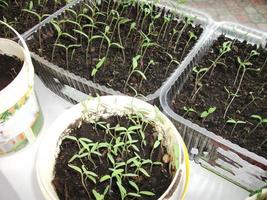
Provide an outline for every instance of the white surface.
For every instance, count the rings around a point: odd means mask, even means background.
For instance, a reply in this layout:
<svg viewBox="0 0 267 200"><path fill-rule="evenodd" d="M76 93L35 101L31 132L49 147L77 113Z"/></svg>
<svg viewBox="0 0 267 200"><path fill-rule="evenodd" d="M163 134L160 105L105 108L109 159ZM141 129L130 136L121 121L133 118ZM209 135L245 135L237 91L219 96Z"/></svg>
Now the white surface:
<svg viewBox="0 0 267 200"><path fill-rule="evenodd" d="M35 155L39 144L45 131L52 122L59 116L61 112L72 105L65 101L50 91L40 82L39 78L35 78L35 89L40 102L44 117L44 126L36 142L35 143L12 155L0 158L0 200L43 200L37 184L35 172ZM185 200L243 200L249 194L242 189L223 179L195 164L191 162L191 176L189 188Z"/></svg>

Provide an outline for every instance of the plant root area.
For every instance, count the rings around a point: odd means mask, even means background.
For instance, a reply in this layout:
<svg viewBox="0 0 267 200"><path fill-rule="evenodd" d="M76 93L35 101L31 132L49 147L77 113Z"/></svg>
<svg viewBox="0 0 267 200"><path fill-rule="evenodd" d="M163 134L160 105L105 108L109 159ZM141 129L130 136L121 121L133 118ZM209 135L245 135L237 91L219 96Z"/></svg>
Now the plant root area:
<svg viewBox="0 0 267 200"><path fill-rule="evenodd" d="M100 119L91 123L79 120L69 127L70 132L68 136L77 138L75 140L64 137L60 147L60 151L57 158L54 170L55 174L54 178L52 182L60 199L76 200L89 199L96 199L92 191L94 190L101 194L105 194L103 199L113 200L117 200L121 199L121 193L117 183L119 179L127 194L125 200L137 199L152 200L156 200L166 191L172 180L172 173L169 162L171 158L163 161L162 159L169 156L161 141L161 145L152 151L154 145L158 134L151 122L140 121L141 119L134 115L128 115L126 116L112 116L105 119ZM77 166L84 171L91 171L97 175L94 181L84 172L83 175L69 166L69 164ZM137 186L139 191L150 191L155 195L143 195L139 193L141 196L134 196L133 193L138 193L136 188L129 182L134 182ZM124 135L122 129L117 127L123 127L127 129L131 136ZM101 178L107 174L113 178L101 181ZM155 163L151 169L151 164L144 160L150 160ZM114 173L114 169L121 171L115 177ZM145 123L140 127L136 122ZM87 143L89 151L84 150ZM145 137L141 136L141 129L144 133ZM76 140L84 140L84 143L75 141ZM99 155L92 152L97 151ZM136 161L129 161L134 158ZM130 129L135 131L130 133ZM148 173L145 175L144 170ZM77 157L73 155L81 155ZM108 188L105 193L105 188ZM157 162L162 164L155 164Z"/></svg>
<svg viewBox="0 0 267 200"><path fill-rule="evenodd" d="M0 91L6 87L7 85L13 81L22 68L23 64L23 62L18 59L19 58L9 56L4 54L0 54Z"/></svg>
<svg viewBox="0 0 267 200"><path fill-rule="evenodd" d="M213 71L210 69L197 85L196 82L196 73L192 71L182 89L174 97L171 103L172 109L181 116L216 134L257 154L267 158L267 103L267 52L266 48L259 47L250 44L245 41L232 40L222 35L211 46L206 54L196 66L197 70L210 67L220 54L220 50L225 42L231 41L231 50L224 54L218 61ZM201 113L208 110L211 107L216 107L215 112L211 114L206 118L201 118ZM195 110L187 113L185 107ZM203 71L198 77L205 73ZM242 73L244 78L241 80ZM238 91L238 84L240 86Z"/></svg>
<svg viewBox="0 0 267 200"><path fill-rule="evenodd" d="M57 41L57 30L50 24L40 30L29 43L32 51L43 57L47 60L68 71L106 87L130 95L141 95L146 96L155 92L174 71L179 65L197 41L204 29L199 25L194 25L190 19L177 16L164 9L160 9L149 4L136 4L126 6L126 4L110 1L103 1L102 5L97 5L100 14L97 15L89 10L85 3L80 3L74 10L76 15L83 14L90 17L91 21L86 17L76 18L72 12L66 11L64 15L54 23L59 24L60 30L73 36L75 39L62 36ZM91 38L97 38L91 40L89 46L85 36L72 30L84 27L82 32ZM55 46L55 42L67 46L75 44L80 46L76 48L70 48L68 52L63 47ZM100 67L96 67L102 58L104 61ZM92 72L97 68L97 72L93 77ZM103 34L107 36L108 40L102 38ZM79 25L69 22L71 21L78 22ZM119 44L123 49L113 44ZM109 46L108 39L113 45ZM92 23L96 26L92 29Z"/></svg>

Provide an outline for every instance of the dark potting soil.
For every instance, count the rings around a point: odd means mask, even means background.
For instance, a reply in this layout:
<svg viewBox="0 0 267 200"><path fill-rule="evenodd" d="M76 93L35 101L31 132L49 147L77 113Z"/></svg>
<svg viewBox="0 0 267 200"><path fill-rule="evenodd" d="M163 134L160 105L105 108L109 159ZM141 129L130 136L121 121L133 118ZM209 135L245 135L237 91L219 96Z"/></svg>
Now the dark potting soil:
<svg viewBox="0 0 267 200"><path fill-rule="evenodd" d="M31 5L30 1L31 2L33 3L32 6L31 11L35 12L41 16L43 16L42 20L46 18L44 14L52 14L64 5L66 4L66 0L62 0L58 1L56 5L54 2L57 2L56 1L45 0L41 0L39 6L37 0L26 1L24 0L18 0L14 1L4 1L8 3L8 6L0 1L0 20L5 21L14 28L21 34L28 30L34 26L39 23L38 18L36 15L23 11L23 9L30 9ZM5 26L0 25L0 37L14 37L14 34ZM47 3L44 2L46 1Z"/></svg>
<svg viewBox="0 0 267 200"><path fill-rule="evenodd" d="M97 122L105 122L104 126L108 127L109 123L110 131L108 134L105 128L96 123L88 123L83 121L81 126L77 126L78 122L70 127L71 132L70 132L69 136L73 136L78 139L85 138L90 139L92 144L98 142L99 147L102 143L107 143L111 144L111 149L105 147L95 148L102 155L91 154L91 162L86 155L86 157L77 158L70 162L69 161L72 157L80 151L80 156L85 152L80 150L83 146L81 144L78 146L76 141L64 138L60 146L60 151L56 160L55 169L54 167L55 176L52 182L60 199L76 200L91 199L95 199L92 190L96 190L98 193L103 194L106 187L110 185L109 190L106 194L105 199L112 200L120 200L120 191L116 183L116 178L112 177L112 181L108 180L100 182L101 177L112 174L111 170L114 166L108 157L108 153L111 153L117 166L118 163L126 162L138 154L143 160L138 160L142 162L146 159L162 162L162 165L153 165L152 171L150 168L150 164L143 164L141 167L149 173L150 177L145 176L142 172L136 172L137 167L133 166L133 162L129 162L126 166L117 167L116 169L123 169L123 174L130 173L138 174L138 176L122 178L122 184L128 193L134 193L137 191L129 184L129 180L135 182L138 186L140 191L148 191L153 192L156 196L150 196L142 195L141 199L148 200L157 200L165 191L171 182L172 177L169 171L169 161L165 159L164 163L162 159L168 155L165 147L161 145L153 151L152 157L150 157L151 151L154 144L157 139L156 132L153 124L149 123L144 127L145 139L147 143L146 145L142 144L142 138L136 129L133 134L131 132L132 140L138 140L134 143L139 150L139 152L135 149L131 147L124 149L120 145L117 156L110 152L114 152L115 145L120 143L115 141L124 141L123 138L122 131L115 131L113 128L117 126L128 128L135 125L127 116L113 116L106 119L101 119ZM84 186L82 183L81 174L67 165L70 164L81 167L83 164L86 169L96 173L98 176L95 183L84 175ZM136 199L136 197L127 196L124 200ZM88 191L88 195L86 191L85 186ZM115 135L116 139L112 139ZM92 152L92 145L90 147Z"/></svg>
<svg viewBox="0 0 267 200"><path fill-rule="evenodd" d="M23 62L17 58L2 54L0 54L0 91L6 87L9 83L13 81L13 80L17 75L20 71L23 65Z"/></svg>
<svg viewBox="0 0 267 200"><path fill-rule="evenodd" d="M245 41L241 42L236 40L232 40L222 35L213 44L198 65L197 69L209 67L218 56L220 54L219 50L225 41L233 41L231 51L223 55L211 76L211 69L201 81L202 87L197 94L195 99L192 99L196 75L192 72L180 92L176 94L171 104L174 111L202 127L239 145L266 158L267 158L267 123L257 124L261 121L250 116L253 115L258 115L267 120L267 49L249 44ZM244 70L240 70L238 78L234 86L234 81L239 67L238 58L242 61L247 61L246 68L260 69L260 71L247 70L241 83L240 90L230 106L225 118L223 117L230 100L236 92L242 74ZM216 107L216 111L204 120L200 117L200 113L208 109L210 107ZM234 124L226 123L229 119L239 120L244 122L237 124L234 129ZM188 108L193 108L196 112L185 113L184 106ZM261 54L250 57L251 50L255 50ZM231 94L229 98L226 88Z"/></svg>
<svg viewBox="0 0 267 200"><path fill-rule="evenodd" d="M200 36L203 30L199 25L195 26L190 23L187 25L183 22L190 19L179 19L173 16L171 21L166 27L164 24L164 15L169 12L163 10L161 16L153 21L151 16L144 17L144 12L138 15L138 10L141 10L139 5L124 7L122 5L115 4L111 1L109 8L114 7L120 14L121 19L129 19L130 21L120 25L119 29L115 19L111 17L116 15L111 13L109 18L101 15L93 16L88 10L85 10L85 3L81 3L80 9L76 9L77 13L83 12L88 16L95 20L97 28L93 28L93 35L102 35L105 31L105 25L100 24L104 22L109 25L110 30L107 34L113 43L123 44L124 48L125 58L121 49L115 46L111 46L105 61L96 74L95 78L91 77L91 72L100 60L105 57L108 46L106 40L98 39L93 40L89 46L89 51L87 61L86 60L86 52L87 42L85 37L73 32L73 29L78 29L77 25L69 23L61 23L60 26L63 32L67 32L76 37L77 41L73 41L70 37L60 37L57 43L66 45L75 44L83 45L74 51L70 50L67 56L64 48L56 46L53 60L52 54L57 35L55 31L51 32L51 28L46 30L42 29L41 51L37 36L40 32L36 34L34 39L30 41L31 50L42 56L47 60L75 74L102 85L127 94L134 95L136 92L145 96L154 93L178 66L173 60L181 62ZM141 71L145 74L146 80L136 71L130 76L131 68L133 67L133 58L141 54L140 46L144 45L142 52L145 52L144 57L139 59L137 69ZM109 3L105 1L99 8L102 12L106 11ZM81 27L91 22L85 17L80 22ZM158 8L153 7L152 15L156 16L159 12ZM146 41L155 44L150 46L145 51ZM130 32L130 27L134 21L137 27ZM85 28L84 31L88 36L92 29ZM128 77L130 75L129 83L125 89L124 89ZM190 34L195 34L196 38L192 37L189 41ZM71 16L70 12L67 16ZM70 17L68 19L75 19Z"/></svg>

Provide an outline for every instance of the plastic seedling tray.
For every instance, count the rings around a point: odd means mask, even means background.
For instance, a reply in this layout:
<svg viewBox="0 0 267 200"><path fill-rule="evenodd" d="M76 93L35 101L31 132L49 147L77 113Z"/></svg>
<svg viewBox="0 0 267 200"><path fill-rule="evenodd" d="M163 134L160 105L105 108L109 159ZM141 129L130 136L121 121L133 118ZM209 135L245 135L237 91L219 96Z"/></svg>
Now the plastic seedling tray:
<svg viewBox="0 0 267 200"><path fill-rule="evenodd" d="M193 68L201 59L215 40L222 34L229 38L234 38L243 41L245 40L252 44L256 44L265 47L267 39L267 34L238 24L227 22L220 22L202 43L199 48L195 48L195 52L191 52L191 58L187 57L183 66L180 66L173 77L168 82L163 89L160 98L161 105L165 113L170 117L177 127L185 142L189 151L191 158L204 167L245 189L251 191L262 187L266 184L265 180L267 179L267 161L266 159L239 146L207 130L175 113L170 106L171 102L177 93L178 96L179 93L190 74Z"/></svg>
<svg viewBox="0 0 267 200"><path fill-rule="evenodd" d="M105 86L97 84L91 81L76 75L52 63L41 57L34 52L31 53L33 60L37 73L44 83L50 89L58 95L72 103L76 103L79 102L87 97L87 95L104 95L108 94L113 95L122 95L122 93L114 90ZM161 8L165 7L165 11L169 10L172 12L176 13L178 17L189 17L189 16L194 18L194 25L200 24L203 28L203 32L195 45L205 39L205 37L208 33L210 29L214 24L209 16L202 13L186 7L180 6L176 8L173 6L175 2L165 1L156 5ZM37 31L41 28L43 35L53 34L54 30L49 22L53 19L62 19L67 16L63 13L65 13L65 9L61 9L60 11L56 13L35 29L35 31L24 36L29 40L36 40L38 36ZM142 99L151 103L159 105L159 97L161 88L164 86L168 79L163 83L155 92L144 97L139 97ZM88 1L82 0L78 0L72 3L73 8L79 8L80 4ZM176 72L173 72L170 77ZM70 8L69 4L67 7ZM194 49L194 47L190 50Z"/></svg>

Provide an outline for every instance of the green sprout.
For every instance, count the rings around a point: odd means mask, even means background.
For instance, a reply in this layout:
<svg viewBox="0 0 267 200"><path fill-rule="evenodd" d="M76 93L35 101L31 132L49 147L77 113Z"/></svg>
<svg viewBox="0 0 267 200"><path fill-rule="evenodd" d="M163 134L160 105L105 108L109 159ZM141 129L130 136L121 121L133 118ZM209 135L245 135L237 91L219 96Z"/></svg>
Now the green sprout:
<svg viewBox="0 0 267 200"><path fill-rule="evenodd" d="M250 62L246 61L240 61L242 60L238 57L237 56L237 60L239 64L239 69L242 69L243 71L239 81L238 87L237 87L236 91L227 106L225 110L223 118L225 118L228 111L231 105L236 97L237 93L238 94L241 87L242 82L245 74L247 71L258 71L261 69L259 68L256 69L248 67L252 65Z"/></svg>
<svg viewBox="0 0 267 200"><path fill-rule="evenodd" d="M194 88L192 91L191 95L191 99L193 100L195 99L197 94L200 90L202 87L202 85L200 81L201 77L201 75L200 77L201 73L205 73L204 74L210 69L206 68L203 68L203 67L199 69L198 68L196 65L194 68L193 66L193 73L197 74L196 75L195 79Z"/></svg>
<svg viewBox="0 0 267 200"><path fill-rule="evenodd" d="M135 192L130 192L126 195L129 196L139 198L141 198L143 196L154 196L156 195L152 192L148 191L140 191L139 187L138 186L135 182L131 181L129 181L129 185L131 185L135 190Z"/></svg>
<svg viewBox="0 0 267 200"><path fill-rule="evenodd" d="M179 42L180 42L180 37L181 39L182 34L189 25L192 25L193 19L192 17L188 17L184 20L184 24L182 28L179 32L179 34L177 38L175 44L174 51L176 54L176 50Z"/></svg>
<svg viewBox="0 0 267 200"><path fill-rule="evenodd" d="M69 69L69 50L72 49L71 59L71 61L75 52L75 49L81 47L80 43L79 45L75 44L71 44L67 46L66 46L63 44L57 43L53 45L55 45L55 46L63 48L65 51L65 60L67 69Z"/></svg>
<svg viewBox="0 0 267 200"><path fill-rule="evenodd" d="M102 57L93 69L91 73L91 77L92 75L95 83L95 78L96 74L98 71L104 64L106 60L106 57L103 57L103 59Z"/></svg>
<svg viewBox="0 0 267 200"><path fill-rule="evenodd" d="M236 120L232 118L229 119L225 122L228 124L234 124L234 125L231 131L230 135L232 136L232 134L233 134L235 129L238 124L246 124L246 122L245 121L237 120Z"/></svg>
<svg viewBox="0 0 267 200"><path fill-rule="evenodd" d="M263 126L263 124L267 124L267 118L265 118L259 115L254 114L250 116L252 117L251 118L258 120L258 122L254 128L250 131L250 134L254 132L259 126Z"/></svg>
<svg viewBox="0 0 267 200"><path fill-rule="evenodd" d="M193 40L197 40L197 36L193 33L195 32L189 31L188 36L189 34L189 39L188 39L184 48L183 47L183 51L181 57L182 58L183 58L185 51L189 46L190 42Z"/></svg>
<svg viewBox="0 0 267 200"><path fill-rule="evenodd" d="M256 105L258 105L254 102L258 99L263 99L261 97L257 97L253 95L253 92L249 92L250 98L251 96L251 101L242 108L240 112L241 113L245 110L253 103Z"/></svg>
<svg viewBox="0 0 267 200"><path fill-rule="evenodd" d="M190 113L197 113L196 110L192 109L194 108L184 106L183 109L185 112L183 115L183 117Z"/></svg>
<svg viewBox="0 0 267 200"><path fill-rule="evenodd" d="M45 18L49 16L48 14L40 15L36 12L34 10L28 9L22 9L22 11L30 14L34 16L38 19L38 23L39 23ZM39 48L42 49L41 30L38 31L38 32Z"/></svg>
<svg viewBox="0 0 267 200"><path fill-rule="evenodd" d="M170 67L173 63L177 65L180 65L180 62L175 59L172 55L167 52L165 52L167 56L171 59L169 63L166 68L165 75L166 77L168 72L170 68Z"/></svg>
<svg viewBox="0 0 267 200"><path fill-rule="evenodd" d="M124 86L124 93L126 90L127 85L128 87L128 83L131 77L134 73L136 73L140 74L142 78L146 80L146 76L145 75L142 71L138 69L138 61L141 57L141 55L138 55L132 58L132 65L131 70L128 76Z"/></svg>
<svg viewBox="0 0 267 200"><path fill-rule="evenodd" d="M200 115L200 116L202 119L202 123L213 113L216 111L216 107L209 107L208 110L203 111Z"/></svg>
<svg viewBox="0 0 267 200"><path fill-rule="evenodd" d="M109 185L107 186L106 187L103 193L103 194L98 193L94 188L92 191L92 192L96 200L105 200L105 197L109 189Z"/></svg>

